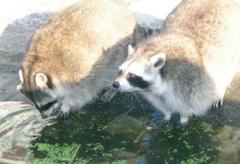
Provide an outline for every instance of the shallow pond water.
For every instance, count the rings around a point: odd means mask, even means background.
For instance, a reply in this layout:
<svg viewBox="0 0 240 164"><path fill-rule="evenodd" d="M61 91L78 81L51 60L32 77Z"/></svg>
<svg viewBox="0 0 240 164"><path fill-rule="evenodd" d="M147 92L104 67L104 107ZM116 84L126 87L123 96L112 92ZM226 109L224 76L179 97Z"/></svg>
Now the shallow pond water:
<svg viewBox="0 0 240 164"><path fill-rule="evenodd" d="M71 113L67 120L56 119L42 120L37 110L31 106L17 102L0 103L1 108L0 121L0 163L112 163L116 164L135 163L143 164L148 163L152 164L171 163L189 164L204 163L237 164L240 160L240 129L239 122L234 118L232 114L225 114L226 110L222 109L211 111L204 117L198 118L192 118L188 124L184 126L179 125L179 119L176 113L169 123L162 121L162 114L153 110L150 104L139 98L135 98L129 95L116 95L109 104L99 100L87 106L80 112Z"/></svg>

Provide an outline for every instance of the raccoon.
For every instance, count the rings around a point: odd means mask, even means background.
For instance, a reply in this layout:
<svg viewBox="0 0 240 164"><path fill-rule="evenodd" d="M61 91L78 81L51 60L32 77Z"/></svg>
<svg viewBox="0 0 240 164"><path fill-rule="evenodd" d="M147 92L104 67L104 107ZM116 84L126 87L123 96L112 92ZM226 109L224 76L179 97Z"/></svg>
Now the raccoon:
<svg viewBox="0 0 240 164"><path fill-rule="evenodd" d="M20 83L17 88L21 92L38 108L44 118L60 110L61 116L66 116L70 110L78 109L95 98L100 91L105 88L111 86L111 82L115 79L118 68L127 56L127 46L133 42L133 38L137 29L136 20L132 13L128 10L126 6L116 0L84 0L71 6L58 13L51 19L47 25L36 32L32 39L29 47L26 53L25 58L19 71Z"/></svg>
<svg viewBox="0 0 240 164"><path fill-rule="evenodd" d="M217 108L222 105L226 88L230 85L239 68L240 54L239 48L240 38L240 6L238 2L233 0L203 0L199 1L191 0L183 0L168 16L162 31L139 44L133 49L130 45L128 57L125 61L119 68L118 77L112 86L122 92L130 92L134 91L138 92L148 99L154 106L165 114L165 120L169 120L173 112L180 112L180 121L182 124L187 123L190 116L195 115L203 115L212 105Z"/></svg>

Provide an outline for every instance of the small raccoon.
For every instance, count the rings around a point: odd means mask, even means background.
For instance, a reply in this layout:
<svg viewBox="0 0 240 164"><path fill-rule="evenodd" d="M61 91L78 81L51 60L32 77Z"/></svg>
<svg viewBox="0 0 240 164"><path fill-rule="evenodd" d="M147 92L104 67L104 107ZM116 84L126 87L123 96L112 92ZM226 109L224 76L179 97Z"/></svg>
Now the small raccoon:
<svg viewBox="0 0 240 164"><path fill-rule="evenodd" d="M115 79L118 68L127 56L127 47L133 40L137 27L135 17L123 4L114 0L84 0L65 9L53 17L46 26L36 32L31 42L20 70L19 75L21 82L17 88L32 101L39 110L44 118L60 110L63 115L67 115L70 109L78 109L96 97L101 90L107 87L111 86L111 82Z"/></svg>
<svg viewBox="0 0 240 164"><path fill-rule="evenodd" d="M183 0L169 15L161 32L153 36L139 44L134 48L129 47L129 56L119 68L119 74L117 80L113 83L113 87L123 92L130 92L135 91L139 92L149 100L157 108L165 114L165 120L169 120L172 112L179 112L181 117L179 122L186 123L191 115L202 115L212 106L219 107L222 103L225 91L230 84L237 72L239 67L240 55L239 47L240 39L240 4L233 0L203 0L199 1L193 0Z"/></svg>

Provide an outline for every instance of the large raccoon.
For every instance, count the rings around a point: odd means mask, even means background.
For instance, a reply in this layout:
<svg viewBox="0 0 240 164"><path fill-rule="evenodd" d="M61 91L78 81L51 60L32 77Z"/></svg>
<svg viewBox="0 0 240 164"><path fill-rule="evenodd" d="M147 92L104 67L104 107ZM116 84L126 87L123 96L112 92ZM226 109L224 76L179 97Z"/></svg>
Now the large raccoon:
<svg viewBox="0 0 240 164"><path fill-rule="evenodd" d="M162 111L165 115L166 120L170 119L171 113L175 112L179 112L181 116L180 123L186 123L191 115L203 115L212 105L216 107L222 104L225 91L236 74L239 66L240 56L239 46L240 42L240 4L234 0L183 0L168 16L163 30L158 34L137 45L137 48L130 50L133 51L119 69L119 75L112 86L124 92L129 91L138 91L146 97L154 106Z"/></svg>
<svg viewBox="0 0 240 164"><path fill-rule="evenodd" d="M36 32L31 42L19 73L21 83L17 88L30 99L40 111L43 116L47 116L58 110L67 115L70 109L80 108L94 98L104 88L108 87L115 78L119 66L124 60L127 54L127 45L134 41L132 38L136 31L137 27L135 18L131 12L122 4L114 0L83 0L78 3L71 6L65 9L53 17L46 26Z"/></svg>

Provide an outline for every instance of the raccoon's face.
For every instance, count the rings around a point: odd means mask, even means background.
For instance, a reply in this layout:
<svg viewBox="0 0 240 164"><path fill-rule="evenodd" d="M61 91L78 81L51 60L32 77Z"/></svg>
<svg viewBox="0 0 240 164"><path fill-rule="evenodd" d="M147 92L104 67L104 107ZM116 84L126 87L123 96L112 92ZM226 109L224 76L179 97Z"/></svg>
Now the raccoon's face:
<svg viewBox="0 0 240 164"><path fill-rule="evenodd" d="M116 80L113 84L113 87L117 89L122 92L142 91L146 91L156 84L161 85L162 78L161 75L161 70L163 67L165 63L165 55L164 53L160 53L154 54L154 52L142 52L145 53L150 53L150 55L144 55L140 52L135 51L130 45L128 52L129 52L129 56L125 62L119 67L119 72L118 76Z"/></svg>
<svg viewBox="0 0 240 164"><path fill-rule="evenodd" d="M40 72L39 72L35 74L23 69L19 69L19 76L21 83L17 86L17 90L18 90L26 96L36 107L40 112L43 118L58 112L58 110L60 107L59 103L57 103L57 99L54 95L54 88L50 78L46 73Z"/></svg>

